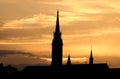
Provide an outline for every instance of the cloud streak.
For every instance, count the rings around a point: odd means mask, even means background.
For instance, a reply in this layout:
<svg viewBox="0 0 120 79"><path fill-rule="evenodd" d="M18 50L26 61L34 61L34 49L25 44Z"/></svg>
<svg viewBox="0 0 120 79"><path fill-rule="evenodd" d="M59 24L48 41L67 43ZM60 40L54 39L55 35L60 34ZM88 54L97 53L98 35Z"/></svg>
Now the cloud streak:
<svg viewBox="0 0 120 79"><path fill-rule="evenodd" d="M77 56L79 55L81 56L83 54L88 55L90 51L91 40L93 41L92 44L94 46L93 51L98 55L106 55L106 53L109 55L113 54L119 56L119 52L120 42L119 43L120 37L120 9L120 1L118 0L74 0L76 1L70 0L40 0L35 0L37 1L31 0L11 0L13 1L5 0L0 0L0 14L1 18L0 23L0 49L9 50L7 49L11 50L14 49L24 51L28 50L33 52L34 51L47 51L45 54L51 53L51 44L53 36L52 37L55 28L56 14L56 10L59 9L60 11L60 23L63 41L64 41L64 54L66 55L69 49L70 49L73 56ZM14 55L16 54L24 56L24 53L16 51L17 52L11 51L12 53L8 53L9 51L5 51L5 53L1 53L1 56ZM25 55L28 56L33 56L26 52ZM41 55L41 52L37 54Z"/></svg>
<svg viewBox="0 0 120 79"><path fill-rule="evenodd" d="M5 56L14 55L18 55L29 56L31 57L36 56L31 53L18 51L12 50L0 50L0 56Z"/></svg>

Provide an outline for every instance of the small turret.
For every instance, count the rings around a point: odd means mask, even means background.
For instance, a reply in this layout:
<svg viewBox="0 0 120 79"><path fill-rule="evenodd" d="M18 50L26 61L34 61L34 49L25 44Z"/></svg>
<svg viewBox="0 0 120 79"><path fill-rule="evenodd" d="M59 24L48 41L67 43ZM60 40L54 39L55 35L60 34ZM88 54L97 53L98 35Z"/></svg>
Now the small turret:
<svg viewBox="0 0 120 79"><path fill-rule="evenodd" d="M91 50L89 61L89 64L93 64L93 60L92 49Z"/></svg>
<svg viewBox="0 0 120 79"><path fill-rule="evenodd" d="M68 56L67 65L71 65L70 55Z"/></svg>

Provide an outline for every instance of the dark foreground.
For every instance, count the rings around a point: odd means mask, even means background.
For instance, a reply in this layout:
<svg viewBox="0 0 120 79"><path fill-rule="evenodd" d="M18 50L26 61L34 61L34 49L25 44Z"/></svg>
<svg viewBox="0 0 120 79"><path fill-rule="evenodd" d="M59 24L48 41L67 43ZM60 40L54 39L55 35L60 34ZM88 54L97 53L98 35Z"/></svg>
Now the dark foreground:
<svg viewBox="0 0 120 79"><path fill-rule="evenodd" d="M79 65L69 65L71 66L66 65L59 67L55 68L57 67L45 66L28 66L21 71L18 71L17 69L10 66L5 67L1 68L0 69L0 79L63 79L67 78L68 79L68 78L77 79L120 79L120 69L115 68L111 69L107 66L107 64L83 64Z"/></svg>

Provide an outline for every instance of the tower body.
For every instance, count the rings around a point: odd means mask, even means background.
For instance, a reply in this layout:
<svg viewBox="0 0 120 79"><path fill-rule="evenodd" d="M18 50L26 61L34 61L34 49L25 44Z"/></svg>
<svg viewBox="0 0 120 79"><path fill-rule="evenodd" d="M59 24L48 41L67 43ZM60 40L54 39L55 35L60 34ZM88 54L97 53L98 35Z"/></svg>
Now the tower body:
<svg viewBox="0 0 120 79"><path fill-rule="evenodd" d="M52 61L51 65L55 67L63 66L62 65L62 56L63 42L61 36L60 28L59 23L59 11L57 11L57 15L56 26L54 34L54 37L52 41Z"/></svg>

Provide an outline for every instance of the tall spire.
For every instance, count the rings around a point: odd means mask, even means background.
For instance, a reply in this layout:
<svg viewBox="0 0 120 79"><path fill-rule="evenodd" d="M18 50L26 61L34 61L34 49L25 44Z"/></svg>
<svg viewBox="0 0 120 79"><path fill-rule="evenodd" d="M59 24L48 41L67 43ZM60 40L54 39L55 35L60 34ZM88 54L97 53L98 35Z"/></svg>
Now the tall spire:
<svg viewBox="0 0 120 79"><path fill-rule="evenodd" d="M92 52L92 48L91 51L90 58L93 58Z"/></svg>
<svg viewBox="0 0 120 79"><path fill-rule="evenodd" d="M60 33L59 22L59 11L57 9L57 16L56 23L56 27L55 32Z"/></svg>
<svg viewBox="0 0 120 79"><path fill-rule="evenodd" d="M57 15L56 24L54 35L54 37L52 41L52 61L51 65L54 67L58 67L62 66L62 54L63 56L62 52L63 42L61 36L60 28L59 23L59 11L57 11Z"/></svg>

